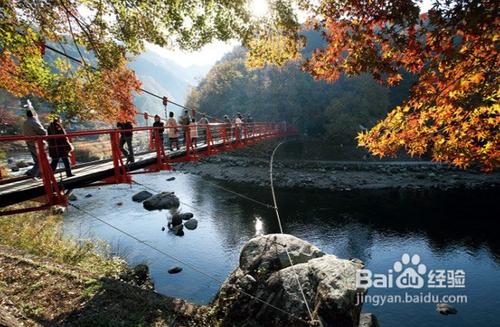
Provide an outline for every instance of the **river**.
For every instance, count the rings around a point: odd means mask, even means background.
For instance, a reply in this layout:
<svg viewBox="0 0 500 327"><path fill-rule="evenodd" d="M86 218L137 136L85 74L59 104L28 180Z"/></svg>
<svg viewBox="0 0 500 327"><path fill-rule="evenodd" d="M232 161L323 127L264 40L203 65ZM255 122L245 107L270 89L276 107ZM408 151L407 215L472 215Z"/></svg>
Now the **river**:
<svg viewBox="0 0 500 327"><path fill-rule="evenodd" d="M399 191L321 192L286 191L278 190L277 195L285 232L307 240L326 252L345 258L360 258L373 273L391 274L395 261L401 261L403 254L418 255L427 272L445 270L449 271L464 270L463 287L430 288L426 285L422 289L371 288L368 294L389 298L394 295L424 295L430 292L434 295L465 295L467 302L452 304L458 311L457 315L444 316L437 314L434 303L387 303L379 305L365 303L362 311L375 313L382 327L397 326L498 326L497 310L500 305L500 241L496 221L498 193L492 190L481 192L403 192ZM144 189L137 185L116 185L76 190L77 205L106 221L214 277L214 280L123 235L100 222L71 207L64 219L64 231L67 236L75 238L97 238L109 242L116 253L122 256L132 265L145 262L149 265L156 290L162 294L186 299L199 304L208 303L218 290L221 281L237 266L240 249L245 242L257 234L278 232L278 227L273 210L219 189L205 182L201 177L177 172L164 172L134 176L134 180L159 191L174 191L182 202L181 211L194 213L199 222L197 230L186 230L182 238L162 229L167 223L168 211L145 211L141 204L132 202L130 196ZM266 203L272 202L269 189L249 189L243 185L224 185ZM173 266L183 267L183 272L169 275L166 271ZM170 177L175 177L174 181L165 181Z"/></svg>

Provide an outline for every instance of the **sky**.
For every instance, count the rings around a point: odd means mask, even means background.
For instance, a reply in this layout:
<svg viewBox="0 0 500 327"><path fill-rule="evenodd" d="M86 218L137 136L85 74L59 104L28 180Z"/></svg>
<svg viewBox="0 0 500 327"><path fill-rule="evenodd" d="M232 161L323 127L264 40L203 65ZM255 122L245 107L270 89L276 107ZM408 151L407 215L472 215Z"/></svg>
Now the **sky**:
<svg viewBox="0 0 500 327"><path fill-rule="evenodd" d="M165 49L155 45L149 44L147 45L147 49L156 52L162 56L172 60L181 66L186 67L194 65L213 65L227 53L232 51L233 47L240 43L236 41L225 42L217 41L207 45L198 51L194 52L190 52L186 51Z"/></svg>
<svg viewBox="0 0 500 327"><path fill-rule="evenodd" d="M234 40L227 42L217 41L207 45L198 51L192 52L178 50L166 49L153 45L148 45L147 48L159 54L160 55L172 60L184 68L193 65L213 65L227 53L232 51L233 48L239 44L239 42ZM251 12L257 17L265 16L268 10L267 0L252 0L250 7ZM432 0L423 0L421 6L421 12L427 12L431 7Z"/></svg>

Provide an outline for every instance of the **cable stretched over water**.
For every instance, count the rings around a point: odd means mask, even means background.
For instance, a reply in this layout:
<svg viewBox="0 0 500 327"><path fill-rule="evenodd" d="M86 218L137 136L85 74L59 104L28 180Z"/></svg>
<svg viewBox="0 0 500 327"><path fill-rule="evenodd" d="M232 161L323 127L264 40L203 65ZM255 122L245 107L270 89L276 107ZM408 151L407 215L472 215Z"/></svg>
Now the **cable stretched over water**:
<svg viewBox="0 0 500 327"><path fill-rule="evenodd" d="M281 234L284 234L281 219L279 214L279 210L276 199L273 180L273 168L274 156L278 149L281 145L290 141L291 140L287 140L278 144L274 149L271 155L270 162L270 170L269 168L270 176L270 186L272 194L273 202L276 215L278 222L279 227ZM293 271L301 294L305 305L309 315L311 323L313 323L314 319L307 300L301 283L298 275L296 271L291 257L287 247L285 246L284 248Z"/></svg>
<svg viewBox="0 0 500 327"><path fill-rule="evenodd" d="M207 273L200 268L188 262L186 262L173 255L154 246L140 239L126 231L102 219L88 211L70 202L69 205L80 211L128 237L159 253L167 257L184 265L206 277L218 283L223 283L224 281L218 278ZM291 313L257 297L240 289L237 289L238 292L251 298L276 310L282 313L287 315L296 320L304 323L309 324L310 323L297 316Z"/></svg>
<svg viewBox="0 0 500 327"><path fill-rule="evenodd" d="M212 182L205 179L203 181L208 184L225 191L236 195L247 200L265 207L267 208L274 209L276 208L273 205L259 201L244 194L235 191L224 187Z"/></svg>

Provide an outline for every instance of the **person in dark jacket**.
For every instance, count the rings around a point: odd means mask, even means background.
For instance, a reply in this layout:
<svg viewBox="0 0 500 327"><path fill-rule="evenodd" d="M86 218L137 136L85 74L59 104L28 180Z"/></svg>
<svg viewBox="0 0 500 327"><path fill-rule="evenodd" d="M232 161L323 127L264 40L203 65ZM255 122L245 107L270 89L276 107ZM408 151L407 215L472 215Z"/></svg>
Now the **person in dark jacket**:
<svg viewBox="0 0 500 327"><path fill-rule="evenodd" d="M190 133L189 125L191 122L191 118L189 114L188 110L184 110L184 111L183 115L179 118L179 123L182 127L183 131L183 133L182 133L184 145L188 146L187 145L187 139L190 138L189 131Z"/></svg>
<svg viewBox="0 0 500 327"><path fill-rule="evenodd" d="M73 176L69 159L70 152L72 151L72 146L67 137L63 136L64 137L52 138L47 139L49 156L52 158L51 165L52 170L55 172L56 169L60 160L63 162L65 169L67 178ZM52 121L49 125L47 131L49 135L65 135L66 132L61 123L59 117L54 117Z"/></svg>
<svg viewBox="0 0 500 327"><path fill-rule="evenodd" d="M130 130L134 128L133 127L132 123L127 121L128 122L118 122L116 127L122 130L123 130L120 134L120 141L119 145L120 149L125 157L127 157L127 165L128 163L132 163L135 161L132 143L132 140L133 132ZM128 151L124 148L125 142L127 145Z"/></svg>
<svg viewBox="0 0 500 327"><path fill-rule="evenodd" d="M160 116L155 114L154 119L153 127L158 128L153 131L153 140L157 141L156 140L156 136L159 136L160 142L160 143L162 146L162 150L163 152L164 136L164 124L161 120Z"/></svg>
<svg viewBox="0 0 500 327"><path fill-rule="evenodd" d="M232 123L228 115L224 115L224 121L226 132L226 138L229 140L231 140L232 136L231 129L232 131Z"/></svg>

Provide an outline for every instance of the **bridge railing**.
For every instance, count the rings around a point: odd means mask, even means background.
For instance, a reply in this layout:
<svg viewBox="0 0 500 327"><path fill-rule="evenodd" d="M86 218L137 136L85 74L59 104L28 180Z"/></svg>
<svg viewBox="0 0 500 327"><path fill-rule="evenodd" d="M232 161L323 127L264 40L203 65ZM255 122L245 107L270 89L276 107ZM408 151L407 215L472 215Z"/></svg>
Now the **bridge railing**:
<svg viewBox="0 0 500 327"><path fill-rule="evenodd" d="M17 142L17 148L16 154L23 152L20 148L19 142L25 142L24 153L30 153L27 148L32 151L40 170L40 177L45 193L44 197L38 200L46 204L40 207L9 211L9 213L36 210L53 205L67 205L67 199L64 193L61 173L58 182L55 170L49 161L49 155L54 159L54 148L60 146L57 141L65 138L73 144L69 155L72 159L71 166L79 168L87 166L94 170L102 167L113 168L113 176L105 177L99 184L131 183L130 170L143 169L150 171L157 171L171 168L170 161L188 161L197 160L200 156L213 155L219 152L241 147L267 139L296 133L295 129L288 127L282 123L250 123L242 124L208 123L210 124L181 125L158 127L138 127L127 130L117 129L107 129L76 131L64 134L35 136L14 135L10 136L0 136L0 144ZM101 159L84 163L78 157L78 150L84 147L96 148L98 144L100 147L97 151L102 154ZM26 176L7 176L3 173L0 177L0 186L5 185L3 192L11 187L15 188L16 183L30 178ZM136 156L140 157L141 165L134 164L132 158L125 156L124 146L127 142L125 138L132 132L132 148ZM8 157L13 154L7 153ZM96 185L94 180L92 185ZM2 215L7 213L2 211Z"/></svg>
<svg viewBox="0 0 500 327"><path fill-rule="evenodd" d="M158 145L160 152L158 156L166 156L171 148L170 141L174 141L170 136L175 135L180 149L186 152L185 159L195 159L200 149L209 154L217 153L216 146L221 145L227 150L270 137L292 133L294 130L282 123L258 123L234 124L219 123L199 124L192 126L177 125L169 127L136 127L130 130L110 129L86 130L69 132L65 134L38 136L26 136L20 135L0 136L0 148L6 152L6 157L0 165L13 171L7 174L4 169L0 174L0 183L5 183L9 179L20 180L26 171L34 163L26 142L34 143L37 150L37 161L41 163L39 156L44 156L39 150L44 149L45 157L47 149L50 155L51 146L47 147L47 143L59 143L49 141L66 138L74 145L69 157L72 166L76 166L100 161L113 160L113 156L121 158L120 143L120 134L129 132L133 133L132 141L134 153L158 152L155 135L163 129L162 137L157 138L162 144ZM46 173L52 172L45 167ZM4 146L11 143L12 147ZM177 146L172 148L177 151ZM42 171L43 165L39 165Z"/></svg>

